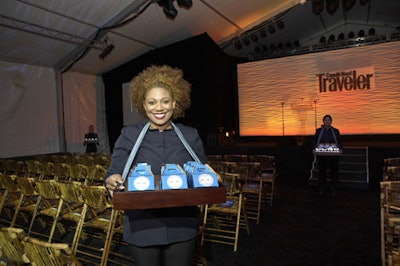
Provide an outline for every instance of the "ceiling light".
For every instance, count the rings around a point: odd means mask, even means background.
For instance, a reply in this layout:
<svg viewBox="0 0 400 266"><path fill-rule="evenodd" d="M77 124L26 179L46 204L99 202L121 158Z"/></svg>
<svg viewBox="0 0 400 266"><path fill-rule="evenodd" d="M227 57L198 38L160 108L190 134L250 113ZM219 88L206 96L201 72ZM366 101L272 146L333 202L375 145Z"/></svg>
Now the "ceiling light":
<svg viewBox="0 0 400 266"><path fill-rule="evenodd" d="M272 25L271 24L268 28L268 30L271 34L275 32L275 27Z"/></svg>
<svg viewBox="0 0 400 266"><path fill-rule="evenodd" d="M102 52L99 56L100 59L104 60L104 59L107 55L111 53L111 52L115 47L112 42L109 38L108 35L104 40L105 49Z"/></svg>
<svg viewBox="0 0 400 266"><path fill-rule="evenodd" d="M323 1L321 0L313 0L312 3L312 10L314 14L318 15L322 12L323 8Z"/></svg>
<svg viewBox="0 0 400 266"><path fill-rule="evenodd" d="M266 36L266 31L267 30L263 29L262 30L261 29L259 33L261 38L265 38Z"/></svg>
<svg viewBox="0 0 400 266"><path fill-rule="evenodd" d="M257 34L254 34L250 35L250 37L253 42L257 42L258 41L258 37Z"/></svg>
<svg viewBox="0 0 400 266"><path fill-rule="evenodd" d="M162 7L163 9L164 14L168 17L167 18L173 19L175 18L177 14L177 10L175 8L173 4L173 0L157 0L158 5Z"/></svg>
<svg viewBox="0 0 400 266"><path fill-rule="evenodd" d="M326 0L326 8L327 12L331 15L333 15L339 7L339 0Z"/></svg>
<svg viewBox="0 0 400 266"><path fill-rule="evenodd" d="M189 8L192 6L192 0L177 0L177 2L180 7Z"/></svg>
<svg viewBox="0 0 400 266"><path fill-rule="evenodd" d="M368 32L369 35L375 35L376 31L375 32L375 28L370 28Z"/></svg>
<svg viewBox="0 0 400 266"><path fill-rule="evenodd" d="M285 27L284 23L281 19L276 22L276 26L280 29L283 29Z"/></svg>
<svg viewBox="0 0 400 266"><path fill-rule="evenodd" d="M234 42L234 45L237 50L238 50L242 49L242 45L240 41L238 40Z"/></svg>

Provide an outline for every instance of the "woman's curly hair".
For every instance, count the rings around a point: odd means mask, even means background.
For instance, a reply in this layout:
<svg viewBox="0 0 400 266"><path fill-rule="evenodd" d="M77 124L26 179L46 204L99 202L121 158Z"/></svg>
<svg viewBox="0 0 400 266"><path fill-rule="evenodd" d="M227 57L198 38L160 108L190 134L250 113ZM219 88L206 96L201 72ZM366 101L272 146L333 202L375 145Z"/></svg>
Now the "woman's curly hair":
<svg viewBox="0 0 400 266"><path fill-rule="evenodd" d="M191 103L190 99L191 87L190 83L183 79L183 73L181 69L171 67L166 65L160 66L150 66L133 78L130 84L130 98L135 107L141 115L146 116L146 112L143 106L147 92L154 87L160 87L166 89L171 93L172 99L176 101L175 107L172 118L173 119L184 117L186 109L190 107Z"/></svg>

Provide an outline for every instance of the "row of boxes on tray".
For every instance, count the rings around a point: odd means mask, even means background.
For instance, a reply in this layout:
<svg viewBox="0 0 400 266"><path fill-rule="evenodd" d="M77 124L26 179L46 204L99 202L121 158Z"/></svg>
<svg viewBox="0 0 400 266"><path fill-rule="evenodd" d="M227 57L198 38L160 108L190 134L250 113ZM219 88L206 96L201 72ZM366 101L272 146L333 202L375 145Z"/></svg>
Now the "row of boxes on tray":
<svg viewBox="0 0 400 266"><path fill-rule="evenodd" d="M174 164L166 164L162 166L160 182L159 186L160 190L186 189L190 188L211 187L217 187L219 186L216 172L207 164L202 164L194 161L190 161L184 164L183 169L180 165ZM128 191L140 191L155 190L157 186L155 177L152 172L151 166L146 163L138 163L131 171L128 178Z"/></svg>

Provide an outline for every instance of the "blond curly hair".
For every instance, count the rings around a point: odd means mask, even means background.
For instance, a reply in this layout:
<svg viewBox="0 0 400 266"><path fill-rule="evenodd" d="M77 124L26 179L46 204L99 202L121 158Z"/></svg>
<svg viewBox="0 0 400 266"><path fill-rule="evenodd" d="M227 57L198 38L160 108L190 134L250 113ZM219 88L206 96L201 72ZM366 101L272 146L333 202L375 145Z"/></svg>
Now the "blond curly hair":
<svg viewBox="0 0 400 266"><path fill-rule="evenodd" d="M184 117L186 109L190 107L191 103L190 99L191 87L190 83L183 79L183 73L181 69L172 67L165 65L160 66L150 66L134 77L130 83L130 100L141 115L146 116L146 112L143 106L147 92L154 87L160 87L169 91L172 97L172 99L176 101L175 107L172 118L173 119Z"/></svg>

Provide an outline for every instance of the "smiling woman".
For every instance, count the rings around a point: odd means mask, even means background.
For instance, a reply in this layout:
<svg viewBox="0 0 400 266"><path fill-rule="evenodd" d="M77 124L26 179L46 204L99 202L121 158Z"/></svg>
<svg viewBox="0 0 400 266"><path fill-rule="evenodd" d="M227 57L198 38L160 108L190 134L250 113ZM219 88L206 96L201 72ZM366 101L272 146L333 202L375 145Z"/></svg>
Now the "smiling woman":
<svg viewBox="0 0 400 266"><path fill-rule="evenodd" d="M130 167L132 150L134 155L133 164L146 163L150 165L151 171L155 176L161 175L162 167L169 164L176 164L183 167L185 163L194 159L207 163L202 142L196 129L180 124L173 124L172 119L184 116L184 112L190 105L190 97L191 85L183 77L183 73L180 69L164 66L151 66L147 68L134 78L130 84L131 100L138 112L148 118L148 123L142 123L124 127L114 147L111 163L105 178L106 187L112 195L116 188L125 190L126 165ZM135 260L135 265L191 265L199 226L199 208L195 206L187 206L157 209L124 210L124 240L130 244L130 250ZM182 135L187 143L181 140ZM187 149L186 144L192 149ZM169 183L171 187L175 184Z"/></svg>

